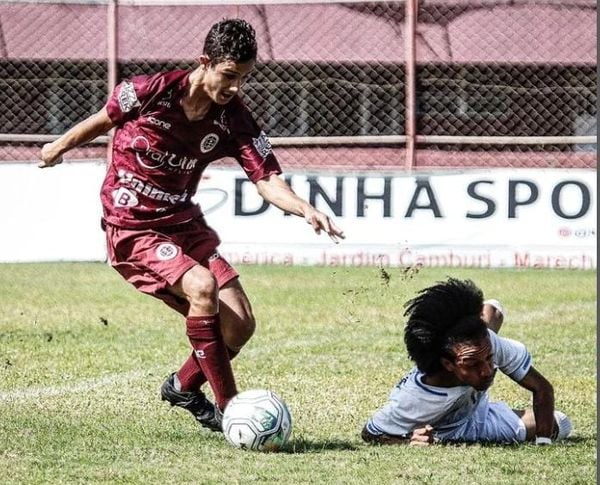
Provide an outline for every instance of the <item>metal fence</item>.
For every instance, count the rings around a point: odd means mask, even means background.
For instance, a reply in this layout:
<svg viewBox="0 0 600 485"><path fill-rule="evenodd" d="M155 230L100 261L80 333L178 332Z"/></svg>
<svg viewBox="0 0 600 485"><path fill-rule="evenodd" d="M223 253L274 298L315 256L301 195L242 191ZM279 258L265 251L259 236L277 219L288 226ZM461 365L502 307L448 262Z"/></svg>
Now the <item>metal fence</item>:
<svg viewBox="0 0 600 485"><path fill-rule="evenodd" d="M175 68L193 68L209 26L225 17L243 17L252 23L258 33L259 63L243 94L245 100L270 137L284 168L413 169L435 167L596 167L596 3L591 0L446 0L247 4L226 0L219 5L198 1L161 2L153 0L71 1L54 2L0 1L0 160L33 160L42 144L102 107L114 83L131 75ZM105 138L72 154L76 157L105 157Z"/></svg>

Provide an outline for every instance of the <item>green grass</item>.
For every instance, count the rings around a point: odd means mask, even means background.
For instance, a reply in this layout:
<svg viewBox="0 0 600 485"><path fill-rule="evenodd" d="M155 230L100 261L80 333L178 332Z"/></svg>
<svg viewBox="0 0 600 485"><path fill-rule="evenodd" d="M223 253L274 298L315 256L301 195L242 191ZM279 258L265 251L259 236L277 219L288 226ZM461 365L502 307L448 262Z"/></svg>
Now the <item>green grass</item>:
<svg viewBox="0 0 600 485"><path fill-rule="evenodd" d="M283 453L267 454L239 451L228 446L220 435L203 432L185 411L170 408L158 399L158 388L167 374L176 369L189 352L182 319L158 301L137 293L110 268L102 264L25 264L0 266L0 482L9 484L70 483L218 484L223 483L323 483L563 484L596 483L596 272L424 269L417 273L400 269L241 267L242 281L252 301L259 325L254 337L234 363L239 388L273 388L287 401L294 419L293 439ZM366 446L358 436L367 417L385 401L392 386L411 366L402 344L402 304L419 289L449 275L475 280L488 297L498 298L507 306L508 316L502 335L524 341L534 356L534 365L554 384L557 407L572 417L576 434L568 443L542 449L532 446L436 446L425 448ZM519 408L531 404L529 394L501 375L492 389L492 396Z"/></svg>

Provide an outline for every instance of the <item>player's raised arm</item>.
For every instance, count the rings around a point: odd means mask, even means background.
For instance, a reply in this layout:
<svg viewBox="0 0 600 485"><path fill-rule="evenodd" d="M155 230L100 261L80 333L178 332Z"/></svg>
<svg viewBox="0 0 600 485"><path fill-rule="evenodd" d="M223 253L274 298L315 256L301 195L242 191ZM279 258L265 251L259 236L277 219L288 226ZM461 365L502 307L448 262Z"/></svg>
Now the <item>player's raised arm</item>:
<svg viewBox="0 0 600 485"><path fill-rule="evenodd" d="M56 140L43 146L40 155L41 162L38 165L39 168L51 167L61 163L63 154L74 148L92 140L99 136L106 134L114 125L107 113L106 108L102 108L101 110L74 126Z"/></svg>
<svg viewBox="0 0 600 485"><path fill-rule="evenodd" d="M318 235L323 229L335 243L339 242L339 239L345 238L343 231L338 227L334 223L327 215L319 211L306 201L299 197L285 181L276 175L270 175L270 176L257 182L256 184L259 194L268 202L273 204L282 210L304 218L313 228Z"/></svg>

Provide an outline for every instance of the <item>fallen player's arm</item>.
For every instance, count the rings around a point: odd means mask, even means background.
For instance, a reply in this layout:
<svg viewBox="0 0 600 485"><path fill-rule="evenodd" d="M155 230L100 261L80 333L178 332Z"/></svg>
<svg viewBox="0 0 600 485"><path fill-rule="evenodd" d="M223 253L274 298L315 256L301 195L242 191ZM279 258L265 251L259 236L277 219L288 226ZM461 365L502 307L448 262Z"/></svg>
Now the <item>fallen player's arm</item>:
<svg viewBox="0 0 600 485"><path fill-rule="evenodd" d="M427 424L425 427L415 429L412 433L401 436L397 436L386 434L382 434L376 435L369 432L366 425L361 432L361 437L365 442L373 444L389 445L398 444L407 444L410 446L426 446L431 444L434 442L433 435L433 428Z"/></svg>
<svg viewBox="0 0 600 485"><path fill-rule="evenodd" d="M554 420L554 391L552 386L546 378L532 367L519 384L523 387L533 393L533 411L535 418L535 425L534 429L527 429L527 438L532 439L535 437L545 437L550 438L553 436Z"/></svg>

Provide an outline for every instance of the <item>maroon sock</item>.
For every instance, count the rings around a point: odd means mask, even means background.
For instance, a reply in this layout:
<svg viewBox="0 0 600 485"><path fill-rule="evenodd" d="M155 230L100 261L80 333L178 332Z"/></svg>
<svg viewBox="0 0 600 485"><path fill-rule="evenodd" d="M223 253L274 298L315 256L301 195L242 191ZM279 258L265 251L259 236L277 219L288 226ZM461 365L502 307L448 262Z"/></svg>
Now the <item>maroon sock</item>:
<svg viewBox="0 0 600 485"><path fill-rule="evenodd" d="M181 385L181 391L197 391L203 384L207 382L207 379L202 370L194 351L193 351L177 373L177 376ZM230 361L239 354L239 350L234 351L228 348L227 349Z"/></svg>
<svg viewBox="0 0 600 485"><path fill-rule="evenodd" d="M192 345L197 362L213 391L217 406L223 410L228 402L237 392L228 352L222 337L219 318L218 314L204 317L187 317L186 324L188 337Z"/></svg>
<svg viewBox="0 0 600 485"><path fill-rule="evenodd" d="M193 391L197 391L200 387L200 386L206 382L206 378L204 375L193 350L192 353L177 372L177 376L181 385L181 390L186 392Z"/></svg>

